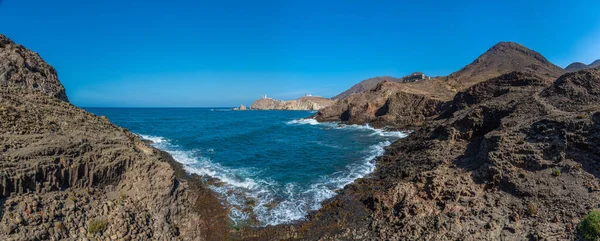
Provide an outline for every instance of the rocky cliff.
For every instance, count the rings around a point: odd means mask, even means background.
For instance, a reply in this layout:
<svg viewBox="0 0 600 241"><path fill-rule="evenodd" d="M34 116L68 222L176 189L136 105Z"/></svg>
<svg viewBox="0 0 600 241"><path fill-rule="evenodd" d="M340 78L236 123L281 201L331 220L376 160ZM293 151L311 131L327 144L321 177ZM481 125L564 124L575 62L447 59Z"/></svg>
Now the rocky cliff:
<svg viewBox="0 0 600 241"><path fill-rule="evenodd" d="M308 221L298 224L258 230L245 230L244 234L248 239L369 240L573 240L578 238L576 228L582 217L591 210L600 207L600 149L597 145L600 134L600 69L565 74L552 83L544 76L515 72L482 82L458 93L454 99L446 103L441 115L405 138L388 147L384 156L377 158L378 167L370 177L359 179L346 187L335 197L325 202L322 209L311 214Z"/></svg>
<svg viewBox="0 0 600 241"><path fill-rule="evenodd" d="M426 95L405 92L397 83L386 81L378 84L374 89L363 93L351 95L345 99L339 100L333 105L319 111L315 116L318 121L341 121L347 124L361 124L368 123L375 127L393 127L404 128L417 127L421 125L428 119L436 115L439 109L444 102Z"/></svg>
<svg viewBox="0 0 600 241"><path fill-rule="evenodd" d="M3 60L0 64L0 86L7 88L14 88L35 90L57 98L63 101L69 102L64 88L58 80L56 70L45 62L41 58L37 53L30 51L18 44L16 44L5 36L0 34L0 58Z"/></svg>
<svg viewBox="0 0 600 241"><path fill-rule="evenodd" d="M255 110L318 110L326 107L332 105L334 101L326 98L313 96L305 96L295 100L287 101L280 100L276 100L271 98L262 98L255 101L250 107L250 109Z"/></svg>
<svg viewBox="0 0 600 241"><path fill-rule="evenodd" d="M458 71L446 77L439 77L406 83L386 82L369 91L353 94L329 107L320 110L314 117L319 121L339 121L357 124L370 123L377 126L390 126L400 128L408 128L417 127L423 124L425 120L434 118L439 113L436 111L442 102L452 99L456 93L482 81L514 71L518 71L526 73L534 73L546 80L551 81L564 72L561 68L552 64L540 54L516 43L506 42L501 42L492 47L470 64ZM389 105L395 105L398 112L390 112ZM406 106L407 103L415 106Z"/></svg>
<svg viewBox="0 0 600 241"><path fill-rule="evenodd" d="M187 176L180 166L168 155L151 147L127 130L113 125L106 118L93 115L68 103L63 86L59 82L55 70L34 53L0 35L0 69L2 74L0 89L0 207L0 240L7 240L113 240L117 239L126 240L221 240L226 238L227 215L219 200L194 177Z"/></svg>

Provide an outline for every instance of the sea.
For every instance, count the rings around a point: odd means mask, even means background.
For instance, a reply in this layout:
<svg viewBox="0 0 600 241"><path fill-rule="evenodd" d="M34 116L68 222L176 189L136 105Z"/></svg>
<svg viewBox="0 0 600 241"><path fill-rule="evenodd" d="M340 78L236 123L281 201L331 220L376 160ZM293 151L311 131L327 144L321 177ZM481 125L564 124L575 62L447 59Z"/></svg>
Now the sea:
<svg viewBox="0 0 600 241"><path fill-rule="evenodd" d="M334 196L339 189L359 178L366 176L375 169L375 158L384 153L384 148L397 140L406 136L405 132L375 129L365 125L343 125L334 122L320 123L309 117L315 112L305 111L233 111L229 108L84 108L99 116L106 116L112 123L125 128L147 140L152 141L152 145L171 154L175 160L183 164L187 172L205 177L210 187L230 209L229 215L233 223L257 226L275 225L303 220L310 211L319 209L323 201Z"/></svg>

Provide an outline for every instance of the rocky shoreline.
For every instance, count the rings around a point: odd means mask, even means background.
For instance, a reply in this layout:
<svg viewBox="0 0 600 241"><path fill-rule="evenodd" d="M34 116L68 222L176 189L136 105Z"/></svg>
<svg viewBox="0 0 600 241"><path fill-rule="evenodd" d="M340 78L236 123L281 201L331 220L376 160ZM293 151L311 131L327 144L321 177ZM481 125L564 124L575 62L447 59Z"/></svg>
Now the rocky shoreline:
<svg viewBox="0 0 600 241"><path fill-rule="evenodd" d="M109 122L106 118L96 116L70 104L53 68L48 65L36 54L0 35L0 72L4 73L0 82L0 166L0 203L2 207L0 215L0 240L146 240L150 239L171 240L226 240L228 226L227 211L213 193L203 185L198 177L189 177L178 163L167 154L148 145L132 133Z"/></svg>
<svg viewBox="0 0 600 241"><path fill-rule="evenodd" d="M600 128L600 68L564 75L553 82L532 74L514 72L483 82L457 94L438 117L388 148L384 156L377 158L378 167L370 177L359 179L344 188L339 195L325 202L322 209L310 214L308 221L296 224L244 230L243 237L248 240L278 240L282 239L319 240L493 240L501 239L516 240L564 239L573 240L578 238L577 226L585 214L600 207L599 185L600 151L596 145Z"/></svg>
<svg viewBox="0 0 600 241"><path fill-rule="evenodd" d="M127 130L114 125L104 117L98 117L70 104L54 70L36 54L0 35L0 205L0 239L5 240L430 240L564 240L576 240L582 235L577 228L585 214L600 207L600 104L600 68L588 69L566 74L537 53L513 43L503 43L493 47L472 64L446 78L435 78L412 83L380 82L374 90L353 94L316 114L318 120L414 129L409 136L388 146L384 155L377 158L377 167L371 175L346 186L334 197L324 202L321 209L310 213L306 221L262 228L230 226L227 210L199 176L190 176L168 153L154 148Z"/></svg>

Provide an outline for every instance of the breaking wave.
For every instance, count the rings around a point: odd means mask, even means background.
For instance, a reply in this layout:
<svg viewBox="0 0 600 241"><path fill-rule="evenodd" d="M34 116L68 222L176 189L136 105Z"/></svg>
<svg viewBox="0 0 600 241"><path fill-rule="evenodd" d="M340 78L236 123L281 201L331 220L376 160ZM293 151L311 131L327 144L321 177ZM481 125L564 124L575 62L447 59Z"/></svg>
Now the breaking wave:
<svg viewBox="0 0 600 241"><path fill-rule="evenodd" d="M230 209L230 218L235 222L242 222L253 219L256 226L276 225L304 219L310 211L319 209L323 201L334 196L338 190L358 179L363 177L374 171L376 157L384 154L384 148L390 145L393 140L407 136L402 132L388 132L367 126L351 125L346 126L335 123L320 123L313 119L298 119L287 122L288 125L322 125L329 128L340 128L356 130L369 131L371 135L379 135L391 138L368 147L356 155L361 155L360 161L348 165L339 169L331 175L325 175L307 185L296 183L279 183L261 174L261 170L246 168L231 168L225 167L205 156L205 154L215 150L210 149L204 150L185 150L168 139L163 137L148 135L140 135L141 138L152 141L152 145L171 154L175 160L183 164L186 172L218 179L210 184L210 188L221 195ZM319 141L314 144L323 144ZM336 145L330 148L338 148Z"/></svg>

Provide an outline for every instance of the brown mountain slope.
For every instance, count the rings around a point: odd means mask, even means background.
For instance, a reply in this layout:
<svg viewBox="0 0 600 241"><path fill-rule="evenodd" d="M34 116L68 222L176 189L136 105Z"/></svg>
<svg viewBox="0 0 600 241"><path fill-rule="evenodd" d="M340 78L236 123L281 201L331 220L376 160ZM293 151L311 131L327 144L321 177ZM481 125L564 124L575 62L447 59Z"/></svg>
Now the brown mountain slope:
<svg viewBox="0 0 600 241"><path fill-rule="evenodd" d="M585 64L580 62L575 62L570 64L564 69L569 72L573 72L585 69L589 68L587 67L589 66Z"/></svg>
<svg viewBox="0 0 600 241"><path fill-rule="evenodd" d="M340 99L344 99L346 98L352 94L356 93L360 93L368 91L376 87L378 83L384 82L385 81L389 81L394 82L400 79L401 78L397 78L389 76L383 76L381 77L377 76L379 77L370 78L362 81L356 84L349 89L331 98L335 100Z"/></svg>
<svg viewBox="0 0 600 241"><path fill-rule="evenodd" d="M529 49L517 43L511 42L500 42L489 49L470 64L447 77L457 82L457 89L463 89L480 82L508 73L515 71L526 73L533 73L545 79L553 80L565 72L563 69L551 63L547 59L537 52Z"/></svg>
<svg viewBox="0 0 600 241"><path fill-rule="evenodd" d="M595 68L600 67L600 59L598 60L597 60L588 65L585 64L580 62L575 62L567 66L565 69L568 72L573 72L586 69Z"/></svg>
<svg viewBox="0 0 600 241"><path fill-rule="evenodd" d="M104 118L93 115L68 103L55 71L36 54L3 38L0 50L0 66L9 73L0 88L0 240L114 240L118 238L126 240L222 240L226 238L227 216L218 199L195 178L187 176L182 168L167 154L149 146L129 131L114 125Z"/></svg>
<svg viewBox="0 0 600 241"><path fill-rule="evenodd" d="M534 73L549 81L563 73L562 69L552 64L541 55L518 44L509 42L501 42L491 48L470 64L447 77L440 77L409 83L387 83L383 87L352 95L346 99L337 101L334 105L321 110L315 116L318 121L345 121L356 124L367 123L372 123L379 126L410 127L402 123L393 122L399 117L393 113L383 113L379 111L385 103L390 103L394 100L387 101L389 96L397 96L396 92L404 92L403 97L413 96L417 99L425 97L433 101L446 101L451 99L457 92L482 81L514 71L518 71L526 73ZM426 115L415 114L401 117L405 119L423 120L423 117L432 117L431 112ZM399 108L410 109L413 107L396 105ZM414 125L423 121L414 121ZM404 103L412 102L404 100Z"/></svg>
<svg viewBox="0 0 600 241"><path fill-rule="evenodd" d="M325 202L321 210L311 214L308 221L297 225L246 231L246 236L259 240L263 237L305 240L570 240L577 239L575 228L585 214L600 206L600 148L596 145L600 132L600 69L565 74L553 84L542 77L524 73L510 73L475 85L460 93L446 105L460 107L445 109L445 114L388 147L384 156L377 158L377 169L368 177L357 180L343 189L339 195Z"/></svg>
<svg viewBox="0 0 600 241"><path fill-rule="evenodd" d="M387 76L370 78L362 81L356 84L349 89L343 92L332 98L332 99L336 100L340 99L344 99L355 93L360 93L368 91L376 87L380 83L386 81L401 83L408 83L418 81L422 78L421 76L428 78L423 73L419 72L415 72L410 75L405 76L401 78Z"/></svg>

